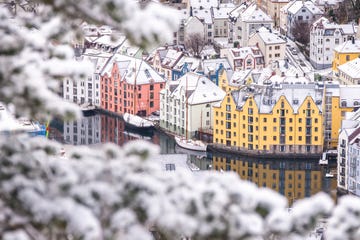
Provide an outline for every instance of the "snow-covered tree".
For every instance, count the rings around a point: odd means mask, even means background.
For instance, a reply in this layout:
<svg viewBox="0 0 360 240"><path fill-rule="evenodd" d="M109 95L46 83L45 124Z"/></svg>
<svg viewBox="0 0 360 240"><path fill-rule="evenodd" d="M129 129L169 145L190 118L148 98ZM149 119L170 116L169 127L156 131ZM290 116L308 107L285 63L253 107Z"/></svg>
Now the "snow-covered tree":
<svg viewBox="0 0 360 240"><path fill-rule="evenodd" d="M333 202L327 195L322 193L308 199L296 202L289 213L286 198L269 189L258 188L253 184L242 181L233 173L206 172L197 176L180 170L171 173L163 172L153 159L159 152L158 147L145 142L132 142L121 148L112 144L93 147L67 147L66 157L60 156L61 144L42 138L29 138L26 134L0 136L0 239L40 240L45 239L153 239L155 235L164 239L178 239L185 236L194 239L300 239L313 228L318 218L330 216L326 239L359 239L359 198L343 198L334 210ZM134 0L77 0L33 1L29 11L23 6L30 1L10 1L0 11L0 101L9 104L19 115L46 119L54 115L65 117L79 117L81 113L76 105L66 102L57 95L60 79L67 77L77 80L83 78L90 69L88 63L80 64L73 60L73 52L70 43L79 34L78 27L84 21L95 24L111 26L126 33L132 43L143 47L169 40L177 26L176 13L170 9L152 3L142 10Z"/></svg>

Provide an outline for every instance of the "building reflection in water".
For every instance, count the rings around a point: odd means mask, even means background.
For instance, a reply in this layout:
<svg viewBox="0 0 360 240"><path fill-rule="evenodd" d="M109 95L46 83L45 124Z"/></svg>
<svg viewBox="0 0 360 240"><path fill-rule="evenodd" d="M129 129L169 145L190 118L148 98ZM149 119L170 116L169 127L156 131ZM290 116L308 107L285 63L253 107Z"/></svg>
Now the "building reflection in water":
<svg viewBox="0 0 360 240"><path fill-rule="evenodd" d="M296 160L298 159L260 159L221 154L217 155L212 155L212 169L218 171L233 171L238 173L241 179L250 181L261 187L266 187L274 190L287 197L290 206L296 200L309 197L321 191L327 192L335 199L335 190L337 185L336 178L326 178L325 175L329 167L319 166L318 159Z"/></svg>
<svg viewBox="0 0 360 240"><path fill-rule="evenodd" d="M288 198L290 206L296 200L311 196L321 191L328 192L335 198L336 178L326 178L325 175L329 168L337 166L335 161L334 166L326 167L319 166L318 159L301 160L297 159L259 159L228 154L190 152L181 148L177 147L173 139L164 133L157 131L150 132L145 135L141 132L136 132L128 130L120 117L111 115L101 114L97 114L72 122L65 122L63 126L58 125L58 128L63 130L63 136L65 143L76 145L104 143L111 142L120 146L129 141L140 139L148 141L160 146L161 154L171 154L175 153L188 155L188 161L194 164L201 170L230 171L237 172L241 179L250 181L256 184L260 187L266 187L274 190Z"/></svg>
<svg viewBox="0 0 360 240"><path fill-rule="evenodd" d="M174 153L174 141L164 134L155 131L146 133L139 131L130 130L125 127L125 124L121 117L112 115L102 114L97 114L92 116L88 116L78 120L64 122L62 126L56 126L63 130L63 138L65 143L75 145L87 145L111 142L121 146L127 142L139 139L149 141L160 146L161 148L161 153ZM56 129L52 128L50 132L57 133Z"/></svg>

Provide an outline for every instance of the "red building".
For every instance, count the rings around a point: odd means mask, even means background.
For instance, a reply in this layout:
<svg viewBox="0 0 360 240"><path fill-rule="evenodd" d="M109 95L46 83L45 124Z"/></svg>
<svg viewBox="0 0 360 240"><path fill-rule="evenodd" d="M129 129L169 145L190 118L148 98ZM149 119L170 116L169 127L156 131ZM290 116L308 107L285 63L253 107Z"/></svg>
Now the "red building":
<svg viewBox="0 0 360 240"><path fill-rule="evenodd" d="M116 55L110 63L105 68L101 75L101 108L108 111L121 114L126 112L143 116L147 116L160 109L160 92L165 86L166 80L162 77L148 64L143 60L121 55Z"/></svg>

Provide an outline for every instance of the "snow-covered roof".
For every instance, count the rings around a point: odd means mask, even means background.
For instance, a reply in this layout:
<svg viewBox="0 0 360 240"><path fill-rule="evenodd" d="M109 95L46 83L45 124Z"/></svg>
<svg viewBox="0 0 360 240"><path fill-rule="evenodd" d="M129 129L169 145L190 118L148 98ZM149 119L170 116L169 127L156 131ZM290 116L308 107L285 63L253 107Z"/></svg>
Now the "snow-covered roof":
<svg viewBox="0 0 360 240"><path fill-rule="evenodd" d="M286 44L286 42L285 40L281 38L277 35L271 32L266 28L265 27L261 27L256 34L258 34L261 39L262 39L264 43L268 45L273 44Z"/></svg>
<svg viewBox="0 0 360 240"><path fill-rule="evenodd" d="M190 67L191 71L197 71L195 70L199 67L200 61L200 59L192 57L184 56L177 62L173 69L179 70L183 67L185 63Z"/></svg>
<svg viewBox="0 0 360 240"><path fill-rule="evenodd" d="M234 59L245 59L248 55L252 55L254 57L262 57L263 55L259 48L257 47L243 47L239 48L234 48L228 49L229 51L232 55Z"/></svg>
<svg viewBox="0 0 360 240"><path fill-rule="evenodd" d="M298 11L304 7L310 12L314 15L316 15L323 14L322 10L315 5L314 4L314 3L310 1L306 1L298 0L300 1L296 1L292 4L290 6L287 10L288 12L292 14L296 14Z"/></svg>
<svg viewBox="0 0 360 240"><path fill-rule="evenodd" d="M190 6L194 9L204 8L205 9L210 9L212 7L217 7L219 4L219 0L189 0L190 2Z"/></svg>
<svg viewBox="0 0 360 240"><path fill-rule="evenodd" d="M231 69L231 67L227 59L225 58L220 58L216 59L208 59L203 61L203 66L204 74L206 75L210 74L214 74L214 70L215 71L219 69L219 65L222 64L224 68L224 69L229 70Z"/></svg>
<svg viewBox="0 0 360 240"><path fill-rule="evenodd" d="M180 59L183 54L182 52L172 49L167 49L166 52L165 56L160 60L162 61L161 64L162 66L172 68L177 62Z"/></svg>
<svg viewBox="0 0 360 240"><path fill-rule="evenodd" d="M268 15L263 11L255 4L251 4L241 15L241 17L242 21L247 22L272 22L272 20L270 16Z"/></svg>
<svg viewBox="0 0 360 240"><path fill-rule="evenodd" d="M212 7L211 9L213 14L213 18L216 19L226 19L228 18L228 14L235 8L235 5L231 4L231 6L229 3L229 6L222 6L218 8L216 7Z"/></svg>
<svg viewBox="0 0 360 240"><path fill-rule="evenodd" d="M322 111L322 101L323 89L318 87L318 85L314 83L302 84L304 83L297 83L293 84L287 83L277 83L279 84L272 83L272 86L259 85L255 85L237 91L233 91L232 94L234 100L238 108L242 108L246 101L249 96L253 96L254 99L259 109L259 113L270 113L278 100L279 100L281 96L284 96L292 107L295 113L297 113L299 108L306 98L306 97L311 96L317 106L319 111ZM289 81L285 78L286 82Z"/></svg>
<svg viewBox="0 0 360 240"><path fill-rule="evenodd" d="M343 102L346 102L346 107L360 107L360 85L341 85L340 88L340 105L343 106Z"/></svg>
<svg viewBox="0 0 360 240"><path fill-rule="evenodd" d="M213 22L211 13L210 9L194 9L193 12L193 16L195 16L199 18L199 19L204 21L204 23L208 24L212 24Z"/></svg>
<svg viewBox="0 0 360 240"><path fill-rule="evenodd" d="M177 97L175 98L180 99L181 93L186 90L186 94L188 99L188 104L191 105L202 104L220 101L224 98L225 92L215 84L211 80L204 76L196 73L189 72L180 78L176 81L172 81L171 85L172 84L174 88L170 95Z"/></svg>
<svg viewBox="0 0 360 240"><path fill-rule="evenodd" d="M353 23L345 24L337 24L333 22L330 22L327 18L323 17L321 17L312 24L313 29L314 28L317 28L324 29L324 35L333 35L335 31L335 29L339 29L342 35L353 35L357 32Z"/></svg>
<svg viewBox="0 0 360 240"><path fill-rule="evenodd" d="M229 16L236 18L239 18L241 14L247 7L246 3L244 3L240 5L233 9L229 14Z"/></svg>
<svg viewBox="0 0 360 240"><path fill-rule="evenodd" d="M137 85L153 83L162 83L167 81L164 78L160 76L158 72L153 69L148 63L143 60L123 55L116 54L107 65L101 74L103 75L106 73L110 75L114 62L118 66L122 82L123 80L130 84L137 84Z"/></svg>
<svg viewBox="0 0 360 240"><path fill-rule="evenodd" d="M360 58L357 58L353 60L339 66L338 67L339 71L343 72L344 73L354 79L360 79Z"/></svg>
<svg viewBox="0 0 360 240"><path fill-rule="evenodd" d="M248 70L243 70L233 71L232 74L231 78L230 78L228 83L230 87L231 86L236 87L246 84L246 82L249 76L251 76L251 74L249 74L253 71L250 69L246 69Z"/></svg>
<svg viewBox="0 0 360 240"><path fill-rule="evenodd" d="M354 40L349 40L343 43L336 47L335 48L334 50L339 53L360 53L360 40L356 40L358 39Z"/></svg>

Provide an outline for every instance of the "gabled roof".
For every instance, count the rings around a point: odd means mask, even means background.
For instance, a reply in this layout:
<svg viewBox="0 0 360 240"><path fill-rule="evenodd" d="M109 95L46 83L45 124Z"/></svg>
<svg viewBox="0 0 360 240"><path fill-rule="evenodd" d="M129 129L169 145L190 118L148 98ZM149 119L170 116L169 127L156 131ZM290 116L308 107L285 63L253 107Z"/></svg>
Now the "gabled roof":
<svg viewBox="0 0 360 240"><path fill-rule="evenodd" d="M344 73L352 78L356 79L360 79L360 58L357 58L353 60L339 66L338 67L339 71L344 72Z"/></svg>
<svg viewBox="0 0 360 240"><path fill-rule="evenodd" d="M169 82L170 86L175 86L175 90L171 91L171 96L173 96L177 99L180 99L182 93L186 90L186 95L188 99L187 101L189 105L203 104L208 103L220 101L224 98L225 92L212 82L211 80L204 76L196 73L189 72L176 81Z"/></svg>
<svg viewBox="0 0 360 240"><path fill-rule="evenodd" d="M268 15L263 11L255 4L251 4L241 15L241 17L242 21L247 22L272 22L272 20L270 16Z"/></svg>
<svg viewBox="0 0 360 240"><path fill-rule="evenodd" d="M216 7L218 6L220 1L218 0L189 0L190 2L190 6L194 9L201 9L199 8L210 9L212 7Z"/></svg>
<svg viewBox="0 0 360 240"><path fill-rule="evenodd" d="M360 40L357 40L357 39L353 41L351 40L349 40L343 43L336 47L333 49L339 53L360 53Z"/></svg>
<svg viewBox="0 0 360 240"><path fill-rule="evenodd" d="M234 11L235 5L231 4L227 5L221 5L221 7L212 7L211 9L213 18L216 19L228 19L228 15L233 9Z"/></svg>
<svg viewBox="0 0 360 240"><path fill-rule="evenodd" d="M320 112L322 111L322 107L323 89L314 83L302 84L304 83L289 83L289 79L285 78L283 79L286 82L278 83L270 83L270 85L255 85L232 92L232 96L236 104L238 109L242 108L249 96L253 96L260 113L271 113L273 108L283 95L292 107L294 113L297 113L299 108L306 98L309 96L312 98Z"/></svg>
<svg viewBox="0 0 360 240"><path fill-rule="evenodd" d="M299 1L296 1L287 9L289 13L294 14L298 13L300 9L301 9L304 7L310 12L314 15L316 15L323 14L322 10L316 6L313 2L309 1L302 2L304 1L301 0L297 0Z"/></svg>
<svg viewBox="0 0 360 240"><path fill-rule="evenodd" d="M254 34L259 36L266 45L275 44L286 44L286 42L285 40L281 38L277 35L271 32L266 28L265 27L261 27L258 31L259 32L254 33Z"/></svg>
<svg viewBox="0 0 360 240"><path fill-rule="evenodd" d="M123 80L130 84L135 84L139 85L153 83L164 83L167 81L157 73L148 63L143 60L123 55L116 54L107 65L101 74L102 76L106 73L110 77L113 66L113 64L117 64L120 74L122 82Z"/></svg>
<svg viewBox="0 0 360 240"><path fill-rule="evenodd" d="M225 68L223 69L230 70L231 68L231 67L227 59L225 58L220 58L216 59L208 59L203 61L203 66L204 74L206 75L210 74L214 74L215 71L219 69L220 63Z"/></svg>

